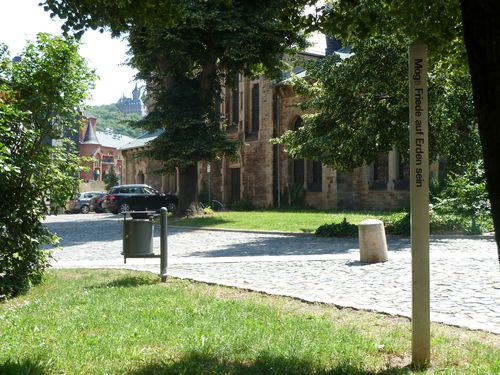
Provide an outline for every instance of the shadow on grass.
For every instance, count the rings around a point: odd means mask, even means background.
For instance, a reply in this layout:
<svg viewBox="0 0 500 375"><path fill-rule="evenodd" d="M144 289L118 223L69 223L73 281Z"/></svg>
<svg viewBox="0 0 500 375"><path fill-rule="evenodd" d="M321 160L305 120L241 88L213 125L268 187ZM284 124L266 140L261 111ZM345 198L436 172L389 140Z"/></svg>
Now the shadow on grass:
<svg viewBox="0 0 500 375"><path fill-rule="evenodd" d="M23 360L19 362L14 362L8 361L4 363L0 363L0 374L5 375L41 375L50 373L49 369L46 368L37 363L35 363L30 360Z"/></svg>
<svg viewBox="0 0 500 375"><path fill-rule="evenodd" d="M318 367L311 361L301 359L282 357L276 357L266 353L260 355L255 361L251 362L244 360L240 362L233 362L207 354L196 352L191 352L184 357L171 363L150 363L126 374L133 375L176 374L232 374L236 375L273 374L305 375L314 374L321 375L352 374L393 375L413 373L419 369L408 366L403 368L397 367L392 368L378 372L372 372L361 369L362 364L358 367L350 363L341 363L334 367L328 368L322 368Z"/></svg>
<svg viewBox="0 0 500 375"><path fill-rule="evenodd" d="M159 281L150 277L138 275L136 276L124 276L110 282L96 285L88 289L111 288L131 288L140 286L145 285L149 285L158 284Z"/></svg>

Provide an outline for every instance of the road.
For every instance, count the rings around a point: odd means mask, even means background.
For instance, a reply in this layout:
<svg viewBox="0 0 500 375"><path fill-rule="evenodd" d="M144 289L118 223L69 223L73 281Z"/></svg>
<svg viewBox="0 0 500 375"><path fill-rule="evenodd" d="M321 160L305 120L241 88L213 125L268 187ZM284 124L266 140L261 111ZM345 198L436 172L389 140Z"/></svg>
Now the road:
<svg viewBox="0 0 500 375"><path fill-rule="evenodd" d="M168 244L169 264L168 275L298 298L308 301L320 302L411 317L411 251L409 238L388 238L389 262L368 265L359 261L358 239L319 238L309 235L206 230L169 227ZM431 297L431 321L500 333L500 272L495 241L490 237L432 237L430 244ZM46 225L61 236L63 249L53 251L53 266L57 268L126 268L159 273L159 259L130 259L124 264L122 252L122 217L106 214L53 215L47 218ZM159 228L155 230L155 251L159 254Z"/></svg>

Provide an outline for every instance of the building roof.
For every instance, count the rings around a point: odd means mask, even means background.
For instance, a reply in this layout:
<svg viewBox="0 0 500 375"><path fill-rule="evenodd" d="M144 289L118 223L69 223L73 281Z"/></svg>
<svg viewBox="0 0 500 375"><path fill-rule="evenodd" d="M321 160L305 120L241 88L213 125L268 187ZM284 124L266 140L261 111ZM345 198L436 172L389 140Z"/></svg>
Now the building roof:
<svg viewBox="0 0 500 375"><path fill-rule="evenodd" d="M133 140L127 144L124 145L119 149L124 150L138 148L144 147L145 145L159 136L163 131L163 129L159 129L154 131L145 133L136 139Z"/></svg>
<svg viewBox="0 0 500 375"><path fill-rule="evenodd" d="M96 119L96 116L91 113L92 112L87 111L83 111L82 116L86 117L88 119Z"/></svg>
<svg viewBox="0 0 500 375"><path fill-rule="evenodd" d="M105 132L97 131L97 138L99 142L102 146L115 148L119 148L132 141L134 139L132 138L124 135L118 134L114 134L109 132Z"/></svg>
<svg viewBox="0 0 500 375"><path fill-rule="evenodd" d="M85 134L81 142L81 144L99 144L99 142L95 133L92 125L90 121L87 122L87 127L85 133Z"/></svg>

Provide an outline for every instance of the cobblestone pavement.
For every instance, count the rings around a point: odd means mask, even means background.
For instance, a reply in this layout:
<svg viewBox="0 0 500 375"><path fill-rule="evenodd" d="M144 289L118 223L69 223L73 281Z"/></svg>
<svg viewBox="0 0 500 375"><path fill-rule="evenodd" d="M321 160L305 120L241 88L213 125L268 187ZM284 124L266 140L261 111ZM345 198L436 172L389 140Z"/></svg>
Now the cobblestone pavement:
<svg viewBox="0 0 500 375"><path fill-rule="evenodd" d="M170 227L168 239L169 266L168 274L173 276L295 297L310 301L315 301L411 317L411 259L409 238L388 238L389 262L374 264L359 263L358 239L334 239L318 238L308 235L294 235L189 229ZM430 251L431 273L431 320L500 334L500 272L495 243L492 238L443 238L431 238ZM64 249L54 251L53 267L127 268L159 272L159 259L130 259L124 264L122 254L122 222L121 217L105 214L51 216L47 218L46 225L61 236ZM155 252L159 253L159 228L155 230Z"/></svg>

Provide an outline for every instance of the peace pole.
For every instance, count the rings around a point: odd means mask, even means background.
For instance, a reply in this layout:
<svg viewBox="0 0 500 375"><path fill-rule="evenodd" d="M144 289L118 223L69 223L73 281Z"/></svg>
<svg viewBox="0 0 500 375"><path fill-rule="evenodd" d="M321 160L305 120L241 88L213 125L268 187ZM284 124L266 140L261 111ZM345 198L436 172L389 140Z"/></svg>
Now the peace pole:
<svg viewBox="0 0 500 375"><path fill-rule="evenodd" d="M411 221L412 273L412 363L423 365L430 363L430 296L429 273L429 163L428 140L428 127L427 46L420 42L414 42L409 49L409 74L410 142L410 189Z"/></svg>

